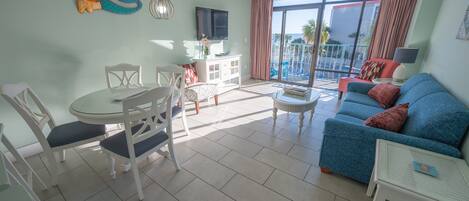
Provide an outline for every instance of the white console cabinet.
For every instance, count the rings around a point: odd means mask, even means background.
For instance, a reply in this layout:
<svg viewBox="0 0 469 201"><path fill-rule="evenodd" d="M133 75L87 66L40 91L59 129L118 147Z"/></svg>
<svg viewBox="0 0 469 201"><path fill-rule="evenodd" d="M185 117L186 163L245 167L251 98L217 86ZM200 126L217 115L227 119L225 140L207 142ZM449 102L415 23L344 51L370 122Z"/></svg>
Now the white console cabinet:
<svg viewBox="0 0 469 201"><path fill-rule="evenodd" d="M226 56L216 57L204 59L194 59L197 63L196 65L198 76L200 82L215 83L217 84L218 92L220 94L236 88L239 88L241 84L241 55L232 55L230 56Z"/></svg>

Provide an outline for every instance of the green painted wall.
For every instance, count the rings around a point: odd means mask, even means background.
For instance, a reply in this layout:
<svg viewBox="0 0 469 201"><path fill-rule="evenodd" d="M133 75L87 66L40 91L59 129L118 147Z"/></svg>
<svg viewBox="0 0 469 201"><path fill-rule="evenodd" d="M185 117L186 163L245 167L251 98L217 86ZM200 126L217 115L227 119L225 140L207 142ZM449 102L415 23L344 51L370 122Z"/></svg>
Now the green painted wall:
<svg viewBox="0 0 469 201"><path fill-rule="evenodd" d="M250 0L172 0L176 14L172 20L154 20L148 12L148 0L143 0L144 6L138 13L131 15L117 15L103 11L82 15L78 14L73 1L45 0L21 0L17 1L4 1L0 7L0 83L28 82L46 104L59 124L75 120L68 112L68 108L72 101L85 94L105 87L104 74L104 66L124 62L143 65L143 82L152 82L154 78L154 69L156 65L189 62L191 57L198 54L198 44L196 40L195 11L196 6L215 8L229 11L229 40L213 46L243 55L243 74L249 75ZM5 132L17 147L35 143L35 138L19 115L2 99L0 103L0 121L6 125Z"/></svg>
<svg viewBox="0 0 469 201"><path fill-rule="evenodd" d="M406 46L408 47L419 48L419 54L415 63L413 64L406 64L409 76L410 75L417 73L420 69L425 55L428 49L428 45L434 28L435 22L438 16L441 5L443 0L418 0L414 13L413 19L406 40Z"/></svg>
<svg viewBox="0 0 469 201"><path fill-rule="evenodd" d="M464 18L465 11L469 5L469 0L444 0L442 4L439 16L435 23L435 27L428 46L428 50L423 60L421 71L430 73L434 76L455 95L469 107L469 81L468 77L469 73L469 61L468 57L469 49L469 41L455 39L461 23Z"/></svg>

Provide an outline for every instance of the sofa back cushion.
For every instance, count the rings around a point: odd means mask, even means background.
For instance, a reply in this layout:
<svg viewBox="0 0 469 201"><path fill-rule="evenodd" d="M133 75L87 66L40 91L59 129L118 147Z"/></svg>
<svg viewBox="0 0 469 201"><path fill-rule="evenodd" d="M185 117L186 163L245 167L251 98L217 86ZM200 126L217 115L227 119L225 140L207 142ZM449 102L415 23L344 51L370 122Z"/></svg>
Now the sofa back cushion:
<svg viewBox="0 0 469 201"><path fill-rule="evenodd" d="M401 94L406 94L410 89L414 87L419 83L426 80L430 79L434 79L430 74L426 73L421 73L417 74L408 79L401 87L400 90L401 90Z"/></svg>
<svg viewBox="0 0 469 201"><path fill-rule="evenodd" d="M439 92L430 94L420 98L409 107L408 119L402 131L405 134L417 137L438 141L459 148L460 145L469 125L469 110L458 100L453 96L447 92Z"/></svg>
<svg viewBox="0 0 469 201"><path fill-rule="evenodd" d="M408 89L406 93L402 93L396 102L396 104L410 103L410 108L416 102L420 99L430 94L441 92L447 92L447 90L437 81L433 78L432 77L426 80L423 80L417 83L413 87Z"/></svg>

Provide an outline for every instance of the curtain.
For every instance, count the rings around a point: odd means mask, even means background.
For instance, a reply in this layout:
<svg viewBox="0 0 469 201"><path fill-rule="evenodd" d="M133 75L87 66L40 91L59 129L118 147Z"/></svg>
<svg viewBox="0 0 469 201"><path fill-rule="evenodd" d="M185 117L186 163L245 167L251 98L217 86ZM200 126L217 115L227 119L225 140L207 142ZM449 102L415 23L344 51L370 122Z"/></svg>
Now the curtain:
<svg viewBox="0 0 469 201"><path fill-rule="evenodd" d="M417 0L381 0L379 14L375 28L374 33L372 37L368 55L369 58L376 58L392 59L395 49L404 45L410 24L411 23Z"/></svg>
<svg viewBox="0 0 469 201"><path fill-rule="evenodd" d="M250 35L251 39L251 50L250 54L251 58L251 78L255 79L268 80L270 79L270 71L271 37L273 5L273 0L251 0L251 31Z"/></svg>

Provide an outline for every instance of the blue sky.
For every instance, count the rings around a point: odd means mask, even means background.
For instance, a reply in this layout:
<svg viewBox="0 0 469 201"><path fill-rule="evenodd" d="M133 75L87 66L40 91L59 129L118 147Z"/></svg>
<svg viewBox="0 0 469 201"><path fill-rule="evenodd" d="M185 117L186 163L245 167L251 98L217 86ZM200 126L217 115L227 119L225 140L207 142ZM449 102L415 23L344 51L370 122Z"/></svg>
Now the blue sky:
<svg viewBox="0 0 469 201"><path fill-rule="evenodd" d="M287 11L286 27L285 32L287 34L302 33L302 27L307 23L309 19L317 19L318 9L308 9L304 10L299 10ZM280 12L274 12L272 22L272 27L273 33L280 33L281 29L282 13ZM332 6L326 6L324 14L324 21L326 26L329 26L332 8ZM308 1L308 0L300 0L303 1Z"/></svg>

